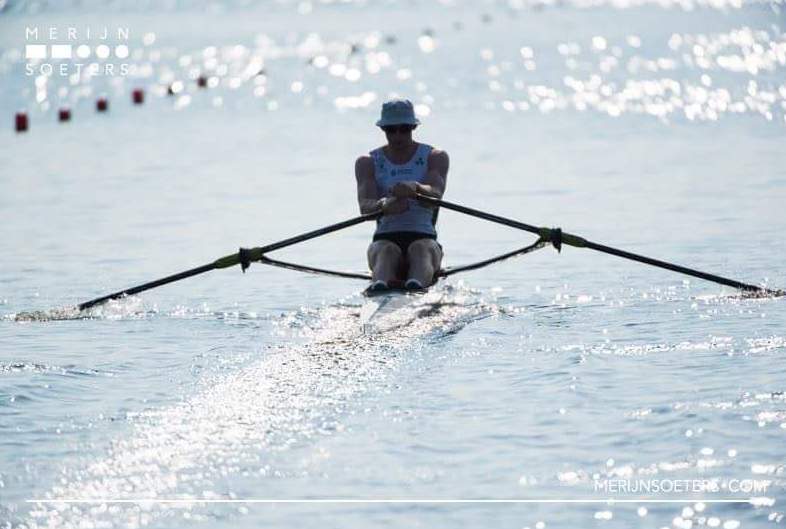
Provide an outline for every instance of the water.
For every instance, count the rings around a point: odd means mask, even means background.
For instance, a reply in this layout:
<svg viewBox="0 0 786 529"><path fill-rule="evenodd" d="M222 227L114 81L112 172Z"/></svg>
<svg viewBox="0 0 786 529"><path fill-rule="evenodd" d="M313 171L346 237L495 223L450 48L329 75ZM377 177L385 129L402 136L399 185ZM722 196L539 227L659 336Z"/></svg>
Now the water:
<svg viewBox="0 0 786 529"><path fill-rule="evenodd" d="M396 331L369 336L358 331L362 282L305 275L263 266L215 271L95 309L86 318L22 322L16 315L30 310L65 316L75 303L205 263L244 247L272 242L356 215L353 159L384 141L373 125L381 102L394 92L414 100L423 122L415 138L447 150L452 160L446 199L537 225L557 226L592 240L753 283L784 287L786 61L782 5L775 2L588 3L574 2L199 3L179 4L0 2L0 99L6 126L0 128L0 315L0 526L293 526L692 527L760 527L783 523L786 418L784 299L747 299L726 288L581 249L544 250L439 284L445 304ZM25 27L118 27L130 27L131 76L36 80L24 74ZM462 264L531 243L533 236L443 210L438 226L448 265ZM278 258L338 269L361 270L372 225L363 225L278 252ZM705 480L719 484L718 492L635 492L595 490L603 482ZM225 500L371 500L366 503L221 503ZM16 135L9 124L19 107L29 112L30 132ZM31 503L27 499L97 499L89 504ZM94 113L94 99L105 92L111 103L107 115ZM130 105L130 92L137 85L147 90L143 107ZM535 500L531 503L426 503L456 500ZM219 84L202 91L193 82L202 71ZM73 122L57 124L59 106L72 106ZM729 488L747 479L762 490L734 491Z"/></svg>

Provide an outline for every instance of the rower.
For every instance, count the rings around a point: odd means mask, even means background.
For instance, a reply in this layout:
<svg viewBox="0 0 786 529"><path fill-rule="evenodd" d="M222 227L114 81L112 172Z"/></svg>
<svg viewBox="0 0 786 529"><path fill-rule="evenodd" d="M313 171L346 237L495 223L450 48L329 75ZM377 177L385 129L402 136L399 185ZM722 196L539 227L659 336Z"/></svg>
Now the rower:
<svg viewBox="0 0 786 529"><path fill-rule="evenodd" d="M443 254L441 246L437 241L436 223L438 208L420 205L415 199L416 193L439 199L444 193L450 160L446 152L412 140L412 133L421 122L415 117L413 105L409 100L393 99L383 104L380 118L375 124L384 131L387 143L358 158L355 165L359 207L362 214L380 211L384 214L377 222L377 227L367 253L369 266L372 271L371 291L383 291L401 285L410 290L419 290L429 287L435 280L435 275L440 269Z"/></svg>

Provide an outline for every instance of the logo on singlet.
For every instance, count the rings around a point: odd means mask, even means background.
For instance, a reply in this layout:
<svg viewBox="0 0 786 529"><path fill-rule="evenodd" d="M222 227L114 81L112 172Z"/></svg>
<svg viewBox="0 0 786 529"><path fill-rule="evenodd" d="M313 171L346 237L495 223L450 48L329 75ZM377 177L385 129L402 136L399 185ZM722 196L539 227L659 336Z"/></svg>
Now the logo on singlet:
<svg viewBox="0 0 786 529"><path fill-rule="evenodd" d="M411 174L413 173L412 169L392 169L390 173L392 177L393 176L405 174Z"/></svg>

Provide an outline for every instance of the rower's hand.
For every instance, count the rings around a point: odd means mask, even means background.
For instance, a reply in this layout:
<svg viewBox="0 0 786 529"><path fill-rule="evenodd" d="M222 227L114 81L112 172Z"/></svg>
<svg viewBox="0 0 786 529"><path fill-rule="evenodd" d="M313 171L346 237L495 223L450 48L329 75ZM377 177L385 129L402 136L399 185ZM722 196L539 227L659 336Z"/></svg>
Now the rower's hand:
<svg viewBox="0 0 786 529"><path fill-rule="evenodd" d="M418 183L414 181L408 181L406 182L399 182L394 185L391 189L392 195L398 198L402 199L411 198L415 198L417 194L418 187Z"/></svg>
<svg viewBox="0 0 786 529"><path fill-rule="evenodd" d="M393 215L403 213L409 209L409 202L405 199L393 197L388 197L383 200L382 208L381 208L383 215Z"/></svg>

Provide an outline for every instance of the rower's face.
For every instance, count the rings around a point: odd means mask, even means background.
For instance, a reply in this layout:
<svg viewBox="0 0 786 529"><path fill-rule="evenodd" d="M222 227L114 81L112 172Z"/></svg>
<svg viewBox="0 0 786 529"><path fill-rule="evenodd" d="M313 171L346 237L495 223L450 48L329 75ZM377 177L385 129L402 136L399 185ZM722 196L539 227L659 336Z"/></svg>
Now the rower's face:
<svg viewBox="0 0 786 529"><path fill-rule="evenodd" d="M382 128L385 133L388 143L394 148L400 148L409 145L412 141L412 133L416 126L408 125L392 125L383 127Z"/></svg>

